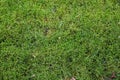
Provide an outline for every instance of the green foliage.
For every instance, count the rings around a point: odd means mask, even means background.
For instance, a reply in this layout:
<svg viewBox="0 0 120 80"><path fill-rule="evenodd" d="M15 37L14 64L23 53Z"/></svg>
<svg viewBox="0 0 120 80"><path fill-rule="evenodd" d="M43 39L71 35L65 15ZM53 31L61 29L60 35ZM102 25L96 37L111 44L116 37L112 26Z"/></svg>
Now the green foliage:
<svg viewBox="0 0 120 80"><path fill-rule="evenodd" d="M113 72L116 76L115 80L119 80L120 78L120 20L120 0L0 0L0 76L1 80L70 80L72 76L79 80L105 80L105 78L111 78Z"/></svg>

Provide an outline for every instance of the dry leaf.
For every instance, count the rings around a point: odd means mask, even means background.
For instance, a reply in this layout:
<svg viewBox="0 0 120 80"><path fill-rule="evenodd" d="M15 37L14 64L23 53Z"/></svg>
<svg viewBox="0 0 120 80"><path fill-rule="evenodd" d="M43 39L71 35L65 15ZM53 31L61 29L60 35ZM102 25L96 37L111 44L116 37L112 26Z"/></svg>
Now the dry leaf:
<svg viewBox="0 0 120 80"><path fill-rule="evenodd" d="M70 80L76 80L73 76Z"/></svg>

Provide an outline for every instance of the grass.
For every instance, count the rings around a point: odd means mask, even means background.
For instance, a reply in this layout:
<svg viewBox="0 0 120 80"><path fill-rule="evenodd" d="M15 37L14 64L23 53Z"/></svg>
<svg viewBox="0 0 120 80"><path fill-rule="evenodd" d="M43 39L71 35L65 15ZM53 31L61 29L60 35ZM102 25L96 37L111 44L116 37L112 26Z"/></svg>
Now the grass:
<svg viewBox="0 0 120 80"><path fill-rule="evenodd" d="M120 0L0 0L0 76L1 80L70 80L73 76L77 80L105 80L109 80L114 72L116 77L115 76L114 80L120 80Z"/></svg>

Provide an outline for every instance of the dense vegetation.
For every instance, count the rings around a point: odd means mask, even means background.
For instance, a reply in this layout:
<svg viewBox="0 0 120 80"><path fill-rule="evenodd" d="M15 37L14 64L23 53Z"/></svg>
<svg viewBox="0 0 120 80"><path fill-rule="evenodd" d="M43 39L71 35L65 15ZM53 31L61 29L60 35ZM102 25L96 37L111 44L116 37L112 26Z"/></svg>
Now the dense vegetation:
<svg viewBox="0 0 120 80"><path fill-rule="evenodd" d="M0 76L1 80L70 80L73 76L77 80L110 80L114 77L114 80L120 80L120 0L0 0Z"/></svg>

